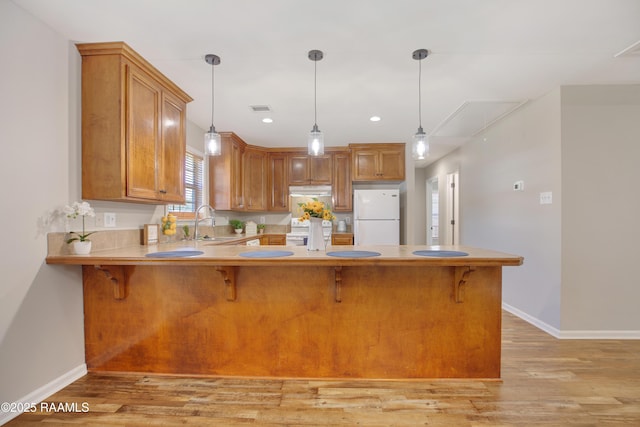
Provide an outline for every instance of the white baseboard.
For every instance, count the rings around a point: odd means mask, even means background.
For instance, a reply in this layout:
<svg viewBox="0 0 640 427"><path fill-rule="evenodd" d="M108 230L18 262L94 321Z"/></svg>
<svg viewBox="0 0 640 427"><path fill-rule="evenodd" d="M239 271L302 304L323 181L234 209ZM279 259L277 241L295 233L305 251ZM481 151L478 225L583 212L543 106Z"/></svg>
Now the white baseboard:
<svg viewBox="0 0 640 427"><path fill-rule="evenodd" d="M506 311L522 319L545 332L551 335L556 338L560 338L561 333L558 329L510 305L504 302L502 304L502 308Z"/></svg>
<svg viewBox="0 0 640 427"><path fill-rule="evenodd" d="M35 390L22 398L18 399L15 403L30 404L40 402L87 374L87 369L86 364L82 364ZM17 412L0 412L0 425L3 425L21 414Z"/></svg>
<svg viewBox="0 0 640 427"><path fill-rule="evenodd" d="M524 320L558 339L610 339L627 340L640 339L640 330L560 330L545 323L512 306L503 302L502 307L504 310Z"/></svg>

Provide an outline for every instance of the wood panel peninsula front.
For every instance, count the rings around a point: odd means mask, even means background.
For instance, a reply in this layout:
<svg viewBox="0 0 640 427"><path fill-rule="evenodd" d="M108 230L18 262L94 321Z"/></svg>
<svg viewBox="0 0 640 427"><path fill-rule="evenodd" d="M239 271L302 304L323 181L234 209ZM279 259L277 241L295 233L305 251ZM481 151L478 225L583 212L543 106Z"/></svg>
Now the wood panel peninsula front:
<svg viewBox="0 0 640 427"><path fill-rule="evenodd" d="M266 247L224 246L190 242L189 247L177 244L98 251L88 256L48 256L47 264L83 265L86 364L90 371L123 371L170 374L258 377L405 379L422 378L500 378L502 266L520 266L522 257L472 247L382 246L329 246L326 252L309 252L303 247L270 246ZM194 256L146 257L148 253L183 249L203 252ZM423 256L425 250L462 251L468 256Z"/></svg>

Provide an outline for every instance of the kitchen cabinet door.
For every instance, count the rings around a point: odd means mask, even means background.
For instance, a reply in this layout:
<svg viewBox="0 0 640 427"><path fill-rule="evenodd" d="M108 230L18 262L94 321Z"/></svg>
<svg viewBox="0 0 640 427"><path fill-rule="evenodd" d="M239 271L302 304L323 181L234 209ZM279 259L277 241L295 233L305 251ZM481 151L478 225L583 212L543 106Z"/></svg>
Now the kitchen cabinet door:
<svg viewBox="0 0 640 427"><path fill-rule="evenodd" d="M126 163L127 167L126 180L126 195L133 198L147 199L151 200L160 198L159 190L159 170L156 166L160 156L160 130L158 126L161 113L160 108L161 89L148 77L134 66L129 65L127 69L128 93L126 100L128 107L126 143Z"/></svg>
<svg viewBox="0 0 640 427"><path fill-rule="evenodd" d="M166 92L162 94L161 145L159 160L161 165L159 177L160 198L167 203L174 203L179 204L185 202L185 171L184 167L186 152L186 145L183 141L183 137L186 133L185 125L186 121L186 112L185 105L178 99L172 95Z"/></svg>
<svg viewBox="0 0 640 427"><path fill-rule="evenodd" d="M289 212L289 194L287 168L287 153L276 153L274 152L269 154L269 167L268 192L269 196L268 203L268 210L272 211Z"/></svg>
<svg viewBox="0 0 640 427"><path fill-rule="evenodd" d="M267 168L267 155L265 151L260 150L253 148L247 148L244 155L243 167L245 176L244 189L244 198L247 211L267 211L267 179L268 175Z"/></svg>
<svg viewBox="0 0 640 427"><path fill-rule="evenodd" d="M348 151L338 152L333 154L333 185L332 187L333 207L334 212L348 212L352 211L352 193L351 168L351 157Z"/></svg>

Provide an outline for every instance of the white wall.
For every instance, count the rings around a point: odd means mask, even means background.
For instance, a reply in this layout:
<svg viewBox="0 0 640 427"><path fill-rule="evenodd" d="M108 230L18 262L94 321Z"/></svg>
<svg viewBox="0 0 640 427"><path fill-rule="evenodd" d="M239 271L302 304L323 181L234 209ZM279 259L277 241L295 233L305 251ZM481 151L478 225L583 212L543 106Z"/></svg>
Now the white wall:
<svg viewBox="0 0 640 427"><path fill-rule="evenodd" d="M503 302L553 328L560 328L560 222L561 218L560 129L559 91L554 91L524 106L488 129L484 134L427 168L424 179L439 176L440 206L445 207L446 174L458 171L460 175L459 194L461 244L488 248L523 256L525 260L523 266L503 268ZM539 192L553 191L553 205L539 205ZM524 192L513 191L513 182L524 180ZM444 230L446 218L441 218L440 228Z"/></svg>
<svg viewBox="0 0 640 427"><path fill-rule="evenodd" d="M562 282L562 329L569 331L583 330L634 331L640 333L640 283L633 271L637 259L640 236L640 199L637 186L640 182L640 85L618 86L579 86L562 88L562 191L563 195L562 228L563 265Z"/></svg>
<svg viewBox="0 0 640 427"><path fill-rule="evenodd" d="M637 221L640 205L634 185L640 181L640 169L636 166L640 155L640 85L621 86L580 86L559 88L521 108L493 126L475 140L416 174L417 179L427 179L437 175L442 184L447 173L460 169L461 244L485 247L525 256L524 265L503 269L503 300L507 308L558 337L640 337L640 312L636 309L640 296L640 288L626 266L633 265L637 252L636 243L640 238L640 227ZM552 192L553 204L539 205L540 192ZM518 180L524 181L524 192L514 192L511 185Z"/></svg>
<svg viewBox="0 0 640 427"><path fill-rule="evenodd" d="M46 232L77 228L79 224L67 223L54 215L56 210L81 198L81 101L81 59L74 45L10 1L0 0L0 55L2 67L0 116L4 118L0 131L3 157L0 177L5 185L0 186L5 224L0 245L0 266L4 276L0 282L0 402L41 398L82 374L84 367L84 349L81 269L77 267L47 266L44 261L47 253ZM146 223L159 223L165 206L90 201L98 217L105 212L116 212L118 229L137 229ZM186 143L201 151L204 131L188 121ZM88 230L103 230L90 217L86 224ZM0 423L12 414L0 414ZM24 161L15 161L20 155Z"/></svg>
<svg viewBox="0 0 640 427"><path fill-rule="evenodd" d="M2 230L0 265L3 276L0 285L0 402L15 401L56 378L84 364L81 269L48 266L43 263L47 252L46 238L48 211L70 201L70 139L76 136L69 130L71 121L69 101L73 89L69 85L69 43L10 2L2 1L0 5L0 55L3 64L0 85L3 101L0 105L2 157L0 196L4 226Z"/></svg>

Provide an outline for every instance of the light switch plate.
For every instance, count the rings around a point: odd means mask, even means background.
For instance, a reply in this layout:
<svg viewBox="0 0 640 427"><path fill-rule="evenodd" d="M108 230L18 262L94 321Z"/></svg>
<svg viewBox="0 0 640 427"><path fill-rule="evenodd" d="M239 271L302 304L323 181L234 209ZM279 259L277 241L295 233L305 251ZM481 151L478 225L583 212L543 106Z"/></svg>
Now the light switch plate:
<svg viewBox="0 0 640 427"><path fill-rule="evenodd" d="M116 227L116 214L114 213L104 213L104 227Z"/></svg>
<svg viewBox="0 0 640 427"><path fill-rule="evenodd" d="M552 192L541 192L540 195L540 204L552 204Z"/></svg>

